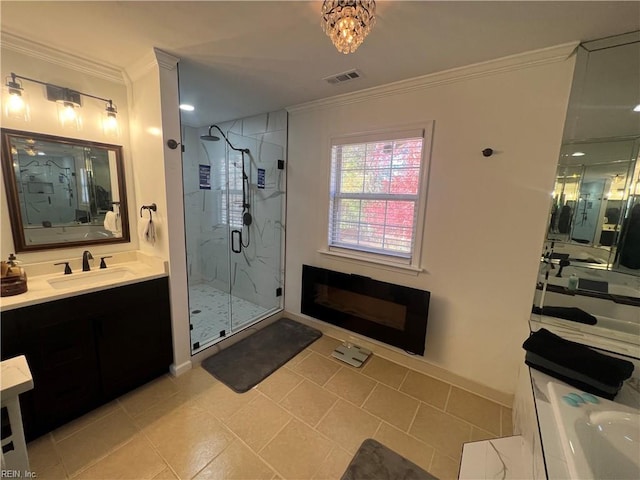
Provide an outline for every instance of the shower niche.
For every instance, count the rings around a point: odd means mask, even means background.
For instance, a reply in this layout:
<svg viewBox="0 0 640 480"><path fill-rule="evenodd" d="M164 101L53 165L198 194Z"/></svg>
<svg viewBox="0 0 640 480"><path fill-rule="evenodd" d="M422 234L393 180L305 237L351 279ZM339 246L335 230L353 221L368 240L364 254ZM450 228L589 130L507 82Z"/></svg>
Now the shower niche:
<svg viewBox="0 0 640 480"><path fill-rule="evenodd" d="M286 112L276 112L252 118L196 128L183 126L183 174L190 331L192 355L245 328L283 309L285 176Z"/></svg>

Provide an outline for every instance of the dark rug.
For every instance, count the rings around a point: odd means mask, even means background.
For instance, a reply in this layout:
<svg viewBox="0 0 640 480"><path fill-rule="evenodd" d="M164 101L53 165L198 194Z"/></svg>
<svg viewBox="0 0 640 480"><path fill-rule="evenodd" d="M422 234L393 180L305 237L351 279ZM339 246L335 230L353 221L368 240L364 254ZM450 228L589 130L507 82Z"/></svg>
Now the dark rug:
<svg viewBox="0 0 640 480"><path fill-rule="evenodd" d="M204 360L201 365L205 370L237 393L244 393L259 383L309 345L322 336L320 331L287 318L283 318Z"/></svg>
<svg viewBox="0 0 640 480"><path fill-rule="evenodd" d="M373 439L367 439L362 444L341 478L341 480L436 480L438 479L418 466Z"/></svg>

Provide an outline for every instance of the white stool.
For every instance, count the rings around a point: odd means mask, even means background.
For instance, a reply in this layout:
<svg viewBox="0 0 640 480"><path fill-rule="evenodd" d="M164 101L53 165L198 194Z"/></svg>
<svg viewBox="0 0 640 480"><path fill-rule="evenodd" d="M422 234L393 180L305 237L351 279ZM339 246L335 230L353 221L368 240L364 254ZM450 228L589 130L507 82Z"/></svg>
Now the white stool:
<svg viewBox="0 0 640 480"><path fill-rule="evenodd" d="M10 427L10 434L1 440L2 452L2 469L11 471L20 472L20 479L31 476L18 396L22 393L33 389L33 379L26 360L26 356L19 356L0 362L0 385L1 407L7 409Z"/></svg>

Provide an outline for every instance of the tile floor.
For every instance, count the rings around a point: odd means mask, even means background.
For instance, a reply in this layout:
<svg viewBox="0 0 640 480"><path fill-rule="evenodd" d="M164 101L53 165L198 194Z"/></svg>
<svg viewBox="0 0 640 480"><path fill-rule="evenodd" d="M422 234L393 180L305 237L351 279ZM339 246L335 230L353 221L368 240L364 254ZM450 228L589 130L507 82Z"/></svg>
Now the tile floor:
<svg viewBox="0 0 640 480"><path fill-rule="evenodd" d="M235 332L244 325L250 323L274 310L274 308L265 308L215 288L207 283L189 285L189 300L190 322L193 327L191 331L191 344L199 343L199 348L193 348L194 353L207 347L220 338L220 331L225 330L228 336L232 328ZM232 314L232 326L230 322L230 310Z"/></svg>
<svg viewBox="0 0 640 480"><path fill-rule="evenodd" d="M28 444L31 466L39 479L136 479L339 479L361 442L368 437L374 438L411 460L441 479L457 479L463 442L512 435L511 410L450 385L375 356L359 370L329 357L339 341L325 335L255 388L244 394L236 394L198 367L179 377L164 376Z"/></svg>

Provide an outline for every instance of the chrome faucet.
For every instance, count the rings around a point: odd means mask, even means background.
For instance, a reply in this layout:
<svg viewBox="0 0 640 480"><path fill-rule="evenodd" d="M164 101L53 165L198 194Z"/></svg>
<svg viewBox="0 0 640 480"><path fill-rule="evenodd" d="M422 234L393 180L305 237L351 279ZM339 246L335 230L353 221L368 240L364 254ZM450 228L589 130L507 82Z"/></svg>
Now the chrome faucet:
<svg viewBox="0 0 640 480"><path fill-rule="evenodd" d="M83 252L82 267L82 271L90 271L90 269L89 260L93 260L93 257L91 253L87 250Z"/></svg>

